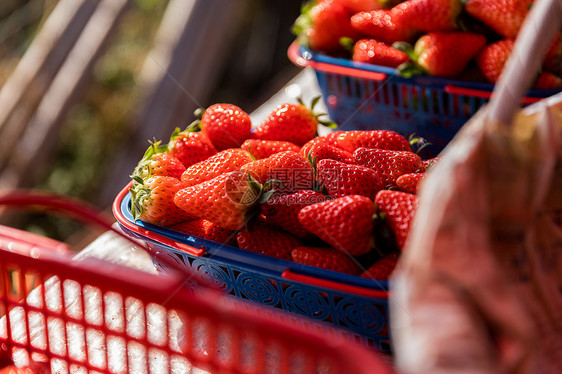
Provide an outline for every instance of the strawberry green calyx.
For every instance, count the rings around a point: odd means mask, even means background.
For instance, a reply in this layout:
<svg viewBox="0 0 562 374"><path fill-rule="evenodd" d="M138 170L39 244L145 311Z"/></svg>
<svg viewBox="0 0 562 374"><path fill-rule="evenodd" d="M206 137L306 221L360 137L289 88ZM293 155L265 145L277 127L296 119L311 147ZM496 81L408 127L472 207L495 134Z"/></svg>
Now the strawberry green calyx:
<svg viewBox="0 0 562 374"><path fill-rule="evenodd" d="M135 221L139 220L143 213L143 207L145 204L146 200L150 198L150 190L144 187L144 183L143 179L137 176L133 176L133 186L129 190L131 197L131 212Z"/></svg>
<svg viewBox="0 0 562 374"><path fill-rule="evenodd" d="M168 144L161 144L161 141L157 141L155 140L153 141L149 141L150 145L146 151L142 159L141 158L141 162L145 161L151 158L154 154L166 152L168 148Z"/></svg>
<svg viewBox="0 0 562 374"><path fill-rule="evenodd" d="M133 173L130 177L136 182L139 178L137 177L146 177L150 176L150 161L155 154L162 153L166 152L168 148L167 144L163 145L162 146L161 141L149 141L150 145L145 152L142 158L134 169ZM142 178L141 181L142 184Z"/></svg>
<svg viewBox="0 0 562 374"><path fill-rule="evenodd" d="M131 212L135 220L141 220L148 223L164 226L166 226L194 218L188 216L176 206L173 200L174 195L182 188L181 182L177 178L161 175L156 175L145 179L138 177L133 178L135 182L130 189L131 197Z"/></svg>
<svg viewBox="0 0 562 374"><path fill-rule="evenodd" d="M409 136L408 141L414 153L415 153L419 155L422 150L428 146L429 146L433 143L430 142L426 139L422 137L416 137L414 133L413 133Z"/></svg>
<svg viewBox="0 0 562 374"><path fill-rule="evenodd" d="M321 98L321 96L320 95L312 98L310 106L307 106L304 102L302 98L303 97L298 97L297 100L299 104L305 107L308 107L310 111L312 117L314 117L318 123L326 127L333 129L337 128L337 124L332 121L328 120L322 119L319 117L327 116L329 114L321 112L323 113L314 112L314 109L316 105L317 105Z"/></svg>
<svg viewBox="0 0 562 374"><path fill-rule="evenodd" d="M317 0L312 0L303 3L301 7L300 14L296 19L291 29L291 31L297 38L298 43L304 46L309 47L309 40L307 36L307 31L312 28L314 23L310 14L310 12L315 5L317 4Z"/></svg>
<svg viewBox="0 0 562 374"><path fill-rule="evenodd" d="M281 188L283 187L283 183L281 181L274 179L269 179L263 186L259 184L260 183L254 180L253 182L257 183L261 187L259 191L259 197L258 202L259 204L263 204L267 202L277 191L277 190L273 188L269 188L276 184L278 184L280 189Z"/></svg>
<svg viewBox="0 0 562 374"><path fill-rule="evenodd" d="M409 43L405 42L396 42L391 45L396 49L403 52L408 56L410 60L406 62L399 65L396 69L399 75L408 78L419 75L423 75L428 73L420 65L415 62L418 60L418 55L415 50L413 46Z"/></svg>
<svg viewBox="0 0 562 374"><path fill-rule="evenodd" d="M353 52L353 48L355 44L356 41L352 38L348 37L343 37L339 39L339 41L342 47L346 50L350 52Z"/></svg>
<svg viewBox="0 0 562 374"><path fill-rule="evenodd" d="M312 168L313 174L313 184L311 188L312 191L318 192L323 194L324 195L328 195L328 192L326 188L323 184L319 182L318 177L318 158L316 155L312 156L313 151L312 149L308 152L307 157L307 159Z"/></svg>

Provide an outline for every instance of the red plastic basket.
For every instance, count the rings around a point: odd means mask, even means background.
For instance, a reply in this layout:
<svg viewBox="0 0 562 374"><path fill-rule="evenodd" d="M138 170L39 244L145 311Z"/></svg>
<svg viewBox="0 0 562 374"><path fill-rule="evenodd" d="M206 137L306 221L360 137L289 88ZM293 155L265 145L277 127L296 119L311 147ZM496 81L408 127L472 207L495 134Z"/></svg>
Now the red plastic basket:
<svg viewBox="0 0 562 374"><path fill-rule="evenodd" d="M34 362L52 373L155 373L168 372L187 373L198 372L195 368L214 373L389 373L393 370L383 356L340 336L335 336L308 321L270 309L261 309L224 294L213 288L200 287L190 290L185 287L186 276L198 276L181 272L166 276L151 274L95 259L73 260L69 254L56 251L35 236L21 231L12 231L0 239L0 270L1 274L0 297L0 342L2 350L20 367ZM101 218L86 206L58 196L11 193L0 195L0 205L39 205L79 215L80 219L100 224L104 228L118 232L111 226L111 222ZM136 245L150 251L144 244L132 241Z"/></svg>

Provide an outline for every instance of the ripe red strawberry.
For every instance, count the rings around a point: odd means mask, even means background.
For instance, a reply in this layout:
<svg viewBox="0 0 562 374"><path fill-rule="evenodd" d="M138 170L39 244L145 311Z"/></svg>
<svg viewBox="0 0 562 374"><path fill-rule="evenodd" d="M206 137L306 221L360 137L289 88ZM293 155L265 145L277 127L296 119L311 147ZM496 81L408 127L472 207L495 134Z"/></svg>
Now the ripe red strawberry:
<svg viewBox="0 0 562 374"><path fill-rule="evenodd" d="M516 38L523 22L529 12L534 0L466 0L464 8L467 13L487 25L503 37L510 38Z"/></svg>
<svg viewBox="0 0 562 374"><path fill-rule="evenodd" d="M424 160L422 161L423 165L423 167L420 171L426 172L430 170L432 168L437 165L440 159L440 157L438 156L430 159Z"/></svg>
<svg viewBox="0 0 562 374"><path fill-rule="evenodd" d="M291 193L299 190L310 189L314 186L314 171L312 167L305 158L299 153L291 151L285 151L273 155L267 158L253 161L242 166L240 170L251 175L257 181L263 184L270 180L275 180L281 183L275 185L275 190L285 193Z"/></svg>
<svg viewBox="0 0 562 374"><path fill-rule="evenodd" d="M390 3L397 0L388 0L333 0L333 1L341 4L347 9L350 14L352 14L363 11L369 11L377 9L388 8Z"/></svg>
<svg viewBox="0 0 562 374"><path fill-rule="evenodd" d="M299 213L299 221L311 232L327 243L331 246L344 253L352 255L361 255L370 251L372 247L372 239L371 234L373 227L372 219L375 209L373 201L366 197L358 195L351 195L338 198L304 207Z"/></svg>
<svg viewBox="0 0 562 374"><path fill-rule="evenodd" d="M443 32L456 30L457 26L456 21L462 9L462 5L461 0L409 0L394 6L391 10L392 17L396 20L410 28L412 33L423 32L427 33L444 31Z"/></svg>
<svg viewBox="0 0 562 374"><path fill-rule="evenodd" d="M357 164L373 169L382 180L383 186L394 186L398 177L404 174L417 172L423 169L423 164L421 158L415 153L407 151L398 151L378 149L360 148L355 151L354 156Z"/></svg>
<svg viewBox="0 0 562 374"><path fill-rule="evenodd" d="M400 256L400 252L391 252L375 262L366 270L361 274L361 278L367 278L375 280L387 281L394 270L397 264L398 260Z"/></svg>
<svg viewBox="0 0 562 374"><path fill-rule="evenodd" d="M312 164L318 163L320 160L329 159L351 164L355 163L352 153L346 151L342 149L327 143L320 143L310 147L307 147L309 150L307 155L305 155Z"/></svg>
<svg viewBox="0 0 562 374"><path fill-rule="evenodd" d="M182 174L185 170L184 166L177 158L166 152L167 150L167 146L163 145L159 142L151 143L151 144L135 168L132 177L139 177L144 180L150 176L169 176L180 180Z"/></svg>
<svg viewBox="0 0 562 374"><path fill-rule="evenodd" d="M256 224L247 229L239 231L236 237L238 245L241 249L263 254L286 260L292 260L291 253L292 249L303 244L299 239L288 233L274 227L263 224Z"/></svg>
<svg viewBox="0 0 562 374"><path fill-rule="evenodd" d="M327 141L332 142L338 147L352 154L357 148L375 148L382 149L410 151L411 147L407 139L401 135L393 131L385 130L377 130L363 131L356 130L352 131L337 131L326 135Z"/></svg>
<svg viewBox="0 0 562 374"><path fill-rule="evenodd" d="M261 205L261 212L265 217L266 222L279 226L288 232L300 238L306 238L311 236L310 232L299 222L298 215L300 210L306 206L325 201L329 198L322 193L311 190L302 190L290 194L274 196Z"/></svg>
<svg viewBox="0 0 562 374"><path fill-rule="evenodd" d="M254 159L261 159L266 158L272 155L280 152L287 151L299 152L300 147L293 143L285 141L266 140L252 139L248 139L242 144L241 148L249 152Z"/></svg>
<svg viewBox="0 0 562 374"><path fill-rule="evenodd" d="M343 132L344 131L333 131L328 134L329 136L319 136L315 137L307 142L301 147L300 152L303 156L308 157L312 149L319 145L326 144L334 146L338 144L334 141L330 140L330 135L332 138L334 133L335 134Z"/></svg>
<svg viewBox="0 0 562 374"><path fill-rule="evenodd" d="M174 196L182 187L180 180L172 177L164 176L152 176L144 180L136 177L130 190L131 196L131 212L135 220L141 220L148 223L164 226L167 226L193 218L192 216L181 210L174 204Z"/></svg>
<svg viewBox="0 0 562 374"><path fill-rule="evenodd" d="M475 57L486 44L486 37L480 34L465 32L433 32L424 35L417 40L413 49L404 43L395 43L393 46L407 53L412 61L412 64L402 64L398 70L400 74L407 77L418 74L425 74L447 78L455 78L459 76L467 66L471 60Z"/></svg>
<svg viewBox="0 0 562 374"><path fill-rule="evenodd" d="M287 103L277 106L257 128L253 131L253 138L264 140L273 140L288 141L300 146L313 139L316 135L319 124L332 127L334 126L333 122L321 120L320 117L325 115L325 113L316 113L313 111L318 102L321 97L317 97L312 100L310 110L299 97L298 104Z"/></svg>
<svg viewBox="0 0 562 374"><path fill-rule="evenodd" d="M540 73L535 82L533 88L538 89L551 89L555 88L562 87L562 78L552 73L547 72Z"/></svg>
<svg viewBox="0 0 562 374"><path fill-rule="evenodd" d="M239 230L250 220L253 209L259 202L262 186L258 183L249 178L248 174L240 171L227 172L212 179L193 186L181 189L174 195L174 201L177 206L193 217L206 219L226 229L233 230Z"/></svg>
<svg viewBox="0 0 562 374"><path fill-rule="evenodd" d="M405 243L410 229L411 223L416 211L418 204L418 198L416 195L400 191L382 190L377 193L375 198L375 202L377 209L377 214L384 213L386 221L392 230L395 236L397 244L401 250L403 248Z"/></svg>
<svg viewBox="0 0 562 374"><path fill-rule="evenodd" d="M201 131L209 140L213 145L217 151L240 147L243 142L251 136L251 120L248 114L237 106L232 104L218 103L210 106L203 112L200 125Z"/></svg>
<svg viewBox="0 0 562 374"><path fill-rule="evenodd" d="M514 43L514 39L503 39L485 46L476 57L475 60L477 65L488 82L494 83L498 80L503 70L504 66L510 55L513 49Z"/></svg>
<svg viewBox="0 0 562 374"><path fill-rule="evenodd" d="M419 183L426 177L424 172L419 173L410 173L404 174L400 176L396 179L396 185L400 191L416 194L417 192Z"/></svg>
<svg viewBox="0 0 562 374"><path fill-rule="evenodd" d="M189 128L180 132L179 127L174 131L167 146L168 148L168 153L177 158L186 168L198 162L202 161L215 154L217 151L207 138L200 132L194 132Z"/></svg>
<svg viewBox="0 0 562 374"><path fill-rule="evenodd" d="M358 33L351 27L350 18L350 12L339 1L327 0L316 3L306 3L301 10L301 14L296 20L292 30L300 44L307 46L312 49L327 52L333 52L343 50L339 40L343 37L355 39Z"/></svg>
<svg viewBox="0 0 562 374"><path fill-rule="evenodd" d="M353 51L352 60L359 62L391 67L395 68L409 60L408 55L401 51L389 45L374 39L361 39L354 44Z"/></svg>
<svg viewBox="0 0 562 374"><path fill-rule="evenodd" d="M217 153L207 159L194 164L187 168L181 176L181 180L184 187L192 186L213 178L219 175L229 172L238 170L244 165L253 161L249 153L243 149L235 148L231 148Z"/></svg>
<svg viewBox="0 0 562 374"><path fill-rule="evenodd" d="M335 160L325 159L318 162L317 167L317 176L319 184L324 188L330 196L337 197L352 195L361 195L373 199L376 193L386 186L375 171L367 167L343 163Z"/></svg>
<svg viewBox="0 0 562 374"><path fill-rule="evenodd" d="M223 244L229 244L233 242L235 237L234 231L225 229L208 220L202 219L196 219L183 222L170 226L171 229L197 237Z"/></svg>
<svg viewBox="0 0 562 374"><path fill-rule="evenodd" d="M341 272L354 275L358 275L360 272L360 268L357 262L350 256L336 249L328 247L318 247L300 246L302 247L297 247L292 250L292 258L294 262L317 267L324 269Z"/></svg>
<svg viewBox="0 0 562 374"><path fill-rule="evenodd" d="M370 11L358 12L351 17L351 26L358 31L369 37L388 44L400 41L413 42L415 32L402 21L400 17L396 17L390 10L384 9Z"/></svg>

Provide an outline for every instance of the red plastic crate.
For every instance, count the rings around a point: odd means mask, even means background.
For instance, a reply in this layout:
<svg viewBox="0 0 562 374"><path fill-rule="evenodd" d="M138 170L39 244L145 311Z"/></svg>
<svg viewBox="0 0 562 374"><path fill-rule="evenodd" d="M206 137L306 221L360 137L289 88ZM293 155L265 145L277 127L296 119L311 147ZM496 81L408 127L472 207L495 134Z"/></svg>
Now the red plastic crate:
<svg viewBox="0 0 562 374"><path fill-rule="evenodd" d="M309 321L270 309L261 309L211 288L197 287L191 290L184 286L187 278L197 275L186 273L173 273L168 276L151 274L95 259L74 260L67 254L54 251L33 236L20 231L9 241L5 235L0 245L0 346L19 366L26 365L32 360L52 373L136 373L187 372L197 368L214 373L391 373L392 369L383 357L349 340L336 336ZM60 197L23 194L2 194L0 204L38 204L80 215L81 219L88 218L92 211ZM95 215L95 220L109 230L117 231L106 221ZM16 245L23 241L37 243L33 248L23 248ZM147 246L134 242L150 252Z"/></svg>

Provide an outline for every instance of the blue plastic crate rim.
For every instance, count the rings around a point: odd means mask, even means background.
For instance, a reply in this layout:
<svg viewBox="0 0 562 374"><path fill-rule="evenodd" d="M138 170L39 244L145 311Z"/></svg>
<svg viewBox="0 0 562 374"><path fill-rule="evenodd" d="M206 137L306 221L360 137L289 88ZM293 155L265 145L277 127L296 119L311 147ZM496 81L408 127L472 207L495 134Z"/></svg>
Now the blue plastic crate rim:
<svg viewBox="0 0 562 374"><path fill-rule="evenodd" d="M207 240L134 219L130 211L131 197L128 184L116 198L113 205L113 213L118 223L125 233L146 242L159 252L167 254L181 265L211 275L225 291L237 297L254 301L319 321L323 321L353 336L367 345L383 352L390 352L390 342L388 320L388 281L380 281L328 270L279 259ZM153 259L156 266L162 271L168 271L165 265Z"/></svg>

